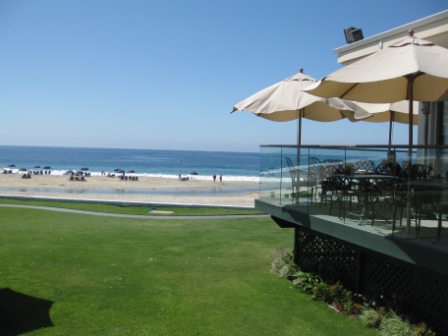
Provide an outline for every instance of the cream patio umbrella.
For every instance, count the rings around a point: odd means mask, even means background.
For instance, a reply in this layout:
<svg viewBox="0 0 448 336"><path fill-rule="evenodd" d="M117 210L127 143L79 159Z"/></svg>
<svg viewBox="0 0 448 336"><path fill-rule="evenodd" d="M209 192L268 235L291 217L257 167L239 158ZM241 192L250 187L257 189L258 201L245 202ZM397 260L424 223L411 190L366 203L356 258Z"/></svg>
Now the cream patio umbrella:
<svg viewBox="0 0 448 336"><path fill-rule="evenodd" d="M322 97L335 97L371 103L389 103L404 100L409 100L408 114L409 122L409 166L411 166L412 157L414 100L431 102L448 100L448 49L438 46L431 42L414 37L411 30L406 38L390 46L330 74L314 85L307 88L306 91ZM407 232L410 233L410 200L408 197L407 214ZM410 186L407 193L410 195Z"/></svg>
<svg viewBox="0 0 448 336"><path fill-rule="evenodd" d="M393 122L397 122L403 124L409 124L409 119L408 115L409 111L409 102L405 100L393 103L375 104L370 103L355 102L359 109L367 110L369 115L366 118L366 113L359 113L357 109L354 114L354 119L367 122L380 123L389 122L389 136L388 143L390 147L392 144L392 134ZM419 113L418 108L419 102L413 102L413 114L412 121L413 125L418 124L418 117Z"/></svg>
<svg viewBox="0 0 448 336"><path fill-rule="evenodd" d="M337 98L323 98L312 95L302 90L317 82L317 80L303 73L303 69L300 69L298 73L266 88L254 94L235 105L232 112L239 110L251 112L258 116L272 121L283 122L299 119L298 136L298 145L301 146L301 121L303 117L311 120L325 122L331 122L343 119L348 118L352 121L358 121L354 117L354 111L357 109L355 103ZM371 116L366 109L358 109L358 119L365 117Z"/></svg>
<svg viewBox="0 0 448 336"><path fill-rule="evenodd" d="M390 103L405 100L409 101L408 113L409 127L409 145L412 146L412 132L414 101L448 101L448 49L438 46L431 42L419 39L413 36L412 30L405 39L360 60L332 73L313 85L307 87L305 91L321 97L337 97L360 102L375 103Z"/></svg>

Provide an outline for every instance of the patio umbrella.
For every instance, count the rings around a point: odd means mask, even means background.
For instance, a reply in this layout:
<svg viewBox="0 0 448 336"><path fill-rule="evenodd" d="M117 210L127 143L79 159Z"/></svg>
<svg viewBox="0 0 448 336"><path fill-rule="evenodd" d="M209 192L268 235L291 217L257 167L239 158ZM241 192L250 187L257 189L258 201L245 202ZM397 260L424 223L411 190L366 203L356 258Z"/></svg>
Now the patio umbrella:
<svg viewBox="0 0 448 336"><path fill-rule="evenodd" d="M368 110L369 116L366 117L365 113L358 113L358 111L355 111L354 116L355 119L367 122L380 123L385 122L389 122L389 134L388 143L390 147L392 143L392 127L393 122L396 122L404 124L408 124L409 122L408 112L409 106L409 102L405 100L393 103L375 104L370 103L356 102L357 106L361 109L365 109ZM418 123L418 102L414 102L413 111L413 116L412 121L414 125Z"/></svg>
<svg viewBox="0 0 448 336"><path fill-rule="evenodd" d="M82 168L81 169L81 170L86 171L90 170L88 169L90 168L84 167Z"/></svg>
<svg viewBox="0 0 448 336"><path fill-rule="evenodd" d="M51 167L49 166L44 166L43 169L51 169Z"/></svg>
<svg viewBox="0 0 448 336"><path fill-rule="evenodd" d="M281 122L299 119L298 138L298 145L301 146L301 119L305 118L316 121L326 122L330 122L348 118L352 121L358 121L353 118L353 113L356 108L355 103L337 98L323 98L312 95L302 90L317 82L317 80L303 73L303 69L300 69L298 73L266 88L254 94L235 105L232 112L239 110L251 112L258 116L269 120ZM364 110L358 110L359 114L368 112ZM365 117L370 116L365 113Z"/></svg>
<svg viewBox="0 0 448 336"><path fill-rule="evenodd" d="M39 165L37 165L33 167L33 168L37 169L42 167Z"/></svg>
<svg viewBox="0 0 448 336"><path fill-rule="evenodd" d="M404 100L409 100L408 114L409 122L409 165L411 167L413 138L413 128L414 100L431 102L448 100L448 49L438 46L431 42L419 39L413 36L412 30L405 39L330 74L314 85L307 88L307 92L323 97L335 97L372 103L389 103ZM407 232L410 232L410 199L408 199L407 210ZM408 174L410 179L412 174Z"/></svg>
<svg viewBox="0 0 448 336"><path fill-rule="evenodd" d="M310 93L322 97L338 97L351 100L372 103L391 103L409 99L408 115L409 121L409 145L412 146L412 133L414 101L448 101L448 49L438 46L431 42L414 37L411 30L405 39L330 74L304 90Z"/></svg>

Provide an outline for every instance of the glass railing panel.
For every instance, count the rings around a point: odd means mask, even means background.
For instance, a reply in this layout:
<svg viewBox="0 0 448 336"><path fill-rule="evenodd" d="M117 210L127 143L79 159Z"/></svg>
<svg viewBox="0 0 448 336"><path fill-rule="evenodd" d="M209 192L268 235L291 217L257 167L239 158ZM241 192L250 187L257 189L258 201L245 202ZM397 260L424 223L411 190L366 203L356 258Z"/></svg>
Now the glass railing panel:
<svg viewBox="0 0 448 336"><path fill-rule="evenodd" d="M448 147L434 146L415 146L410 152L407 146L261 146L260 198L281 205L288 206L312 215L328 215L346 223L355 223L365 225L383 225L386 231L390 232L394 229L409 234L424 235L428 227L439 231L439 237L442 233L438 219L448 222Z"/></svg>
<svg viewBox="0 0 448 336"><path fill-rule="evenodd" d="M260 165L260 169L259 198L267 201L272 202L279 203L279 197L282 185L281 181L283 176L282 157L282 147L261 147Z"/></svg>

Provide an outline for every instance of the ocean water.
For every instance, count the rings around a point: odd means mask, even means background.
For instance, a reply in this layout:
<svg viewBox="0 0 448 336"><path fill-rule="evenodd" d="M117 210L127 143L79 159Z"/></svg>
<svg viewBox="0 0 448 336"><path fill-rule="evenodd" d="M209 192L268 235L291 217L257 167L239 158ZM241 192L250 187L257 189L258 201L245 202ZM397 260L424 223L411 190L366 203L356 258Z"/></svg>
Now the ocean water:
<svg viewBox="0 0 448 336"><path fill-rule="evenodd" d="M213 151L160 150L146 149L83 148L16 146L0 146L0 168L6 168L18 172L19 168L35 171L43 170L44 166L51 166L51 174L63 174L68 170L77 171L83 168L88 168L91 175L100 175L102 171L106 173L115 173L114 169L121 169L127 172L131 170L135 171L135 175L142 176L172 178L178 178L179 172L184 176L191 176L199 180L210 180L215 173L218 179L221 174L224 181L249 181L258 182L260 173L260 153L227 152ZM8 167L13 164L16 167Z"/></svg>

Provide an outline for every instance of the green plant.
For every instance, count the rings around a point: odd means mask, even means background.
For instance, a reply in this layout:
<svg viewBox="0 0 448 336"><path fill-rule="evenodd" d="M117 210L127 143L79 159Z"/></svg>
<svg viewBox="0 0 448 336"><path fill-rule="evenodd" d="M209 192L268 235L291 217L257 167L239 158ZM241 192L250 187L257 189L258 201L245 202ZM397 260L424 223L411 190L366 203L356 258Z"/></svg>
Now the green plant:
<svg viewBox="0 0 448 336"><path fill-rule="evenodd" d="M413 335L418 336L436 336L436 333L429 328L423 321L422 323L421 323L414 327L414 330Z"/></svg>
<svg viewBox="0 0 448 336"><path fill-rule="evenodd" d="M271 272L278 275L283 278L290 279L293 274L297 272L298 268L293 259L293 253L287 252L282 248L278 248L271 251L271 260L272 258L271 267Z"/></svg>
<svg viewBox="0 0 448 336"><path fill-rule="evenodd" d="M318 286L319 285L321 281L319 277L310 272L309 273L301 271L299 271L292 275L295 279L293 281L294 286L301 289L303 291L307 293L313 293L317 285Z"/></svg>
<svg viewBox="0 0 448 336"><path fill-rule="evenodd" d="M329 304L337 306L341 302L340 298L342 297L344 291L343 286L339 283L333 285L329 285L324 282L319 283L321 284L316 285L316 286L313 293L316 300L320 300L325 302Z"/></svg>
<svg viewBox="0 0 448 336"><path fill-rule="evenodd" d="M379 329L383 320L386 318L388 313L384 307L382 307L378 310L374 310L376 309L370 308L364 309L359 317L366 325L370 327L375 329Z"/></svg>
<svg viewBox="0 0 448 336"><path fill-rule="evenodd" d="M342 297L344 302L342 304L342 308L343 308L342 312L348 315L358 315L361 313L363 306L359 303L355 301L353 296L351 292L347 290L344 290L343 293Z"/></svg>
<svg viewBox="0 0 448 336"><path fill-rule="evenodd" d="M325 302L331 304L331 296L329 287L330 287L327 283L323 282L317 283L313 290L313 299Z"/></svg>
<svg viewBox="0 0 448 336"><path fill-rule="evenodd" d="M388 318L382 320L379 330L381 335L386 336L394 335L395 336L412 336L413 332L411 324L404 320L394 312L390 311Z"/></svg>

